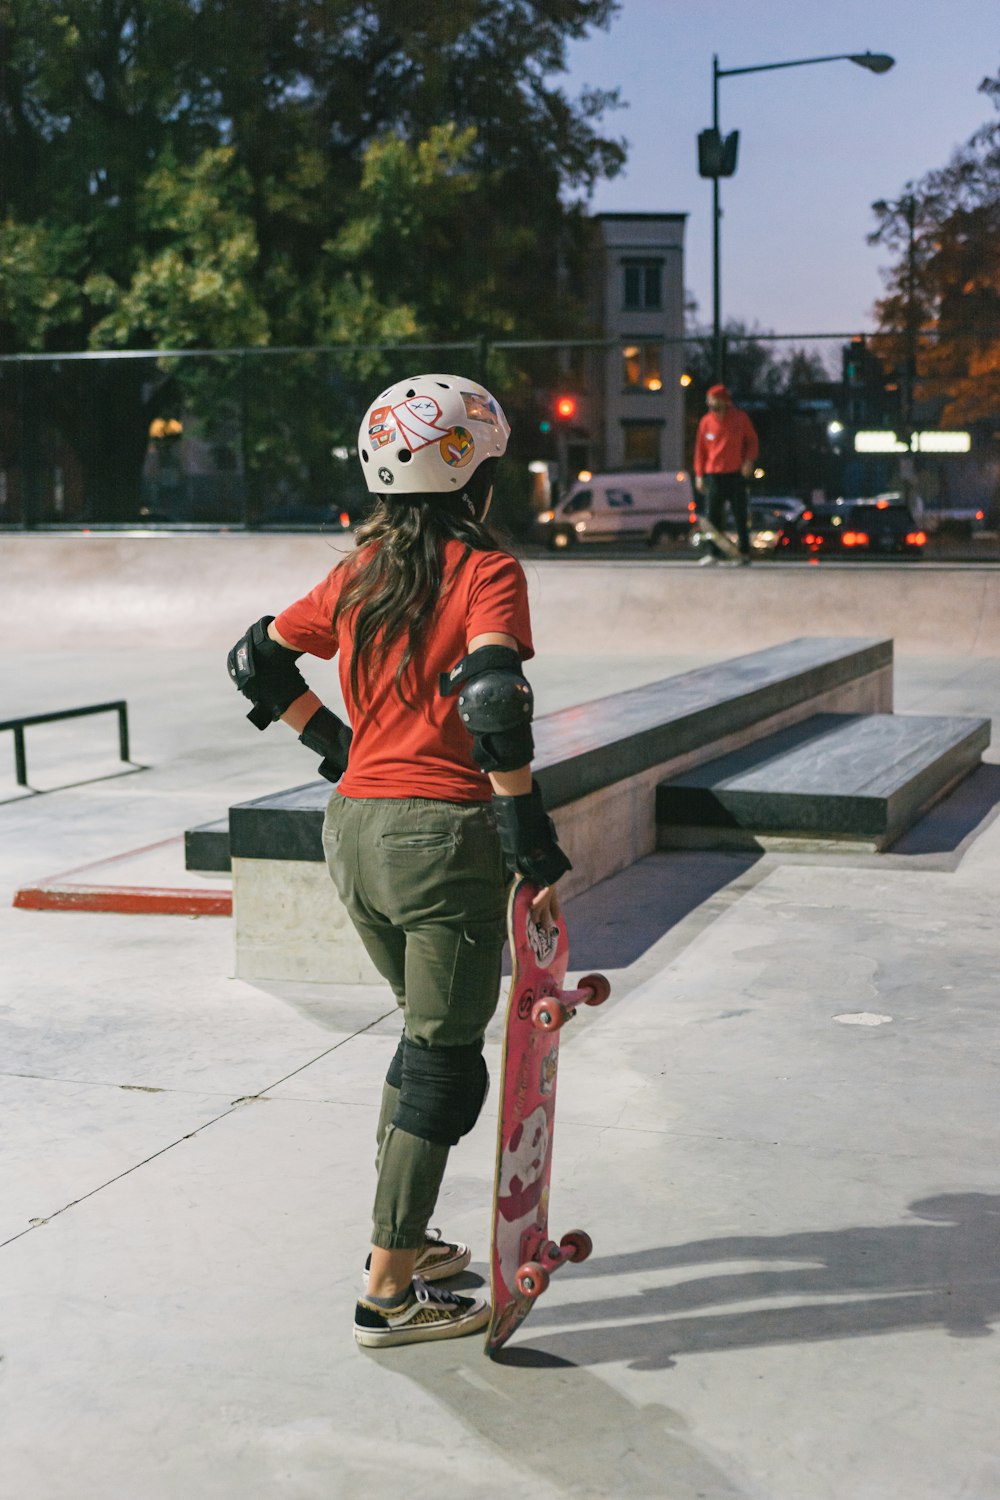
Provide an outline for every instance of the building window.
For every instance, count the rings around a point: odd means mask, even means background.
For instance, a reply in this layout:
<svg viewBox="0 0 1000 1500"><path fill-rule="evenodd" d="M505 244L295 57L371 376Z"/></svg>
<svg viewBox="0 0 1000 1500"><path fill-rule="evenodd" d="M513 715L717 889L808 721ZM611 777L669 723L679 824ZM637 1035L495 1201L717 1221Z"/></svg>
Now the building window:
<svg viewBox="0 0 1000 1500"><path fill-rule="evenodd" d="M624 309L634 311L660 310L662 306L662 260L626 259L623 263L624 285Z"/></svg>
<svg viewBox="0 0 1000 1500"><path fill-rule="evenodd" d="M662 345L658 343L632 343L623 346L623 383L627 391L638 391L643 390L655 393L661 392L663 387L662 364Z"/></svg>
<svg viewBox="0 0 1000 1500"><path fill-rule="evenodd" d="M624 467L628 470L657 470L661 467L660 450L660 436L663 424L627 421L623 423L623 455Z"/></svg>

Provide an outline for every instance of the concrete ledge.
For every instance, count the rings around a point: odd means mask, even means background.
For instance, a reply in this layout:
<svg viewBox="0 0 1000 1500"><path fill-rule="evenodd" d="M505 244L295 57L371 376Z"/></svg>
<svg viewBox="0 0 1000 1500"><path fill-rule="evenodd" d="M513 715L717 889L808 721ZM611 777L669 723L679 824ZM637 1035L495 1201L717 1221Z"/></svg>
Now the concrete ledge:
<svg viewBox="0 0 1000 1500"><path fill-rule="evenodd" d="M560 886L568 899L652 852L656 846L655 790L660 781L818 713L886 713L892 709L892 642L852 638L806 638L547 716L536 724L536 768L562 842L575 867ZM344 915L322 862L321 826L331 788L323 781L232 807L230 821L238 976L249 979L300 978L363 981L377 977Z"/></svg>
<svg viewBox="0 0 1000 1500"><path fill-rule="evenodd" d="M978 765L991 735L990 720L951 717L821 715L666 782L657 789L658 847L774 847L778 838L784 847L828 847L838 843L878 851L890 846L930 807Z"/></svg>

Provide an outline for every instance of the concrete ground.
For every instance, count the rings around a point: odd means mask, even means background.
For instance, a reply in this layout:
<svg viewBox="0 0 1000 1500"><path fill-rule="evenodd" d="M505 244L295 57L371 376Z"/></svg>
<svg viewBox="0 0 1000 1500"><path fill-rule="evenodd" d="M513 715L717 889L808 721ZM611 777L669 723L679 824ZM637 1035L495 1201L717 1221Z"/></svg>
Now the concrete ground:
<svg viewBox="0 0 1000 1500"><path fill-rule="evenodd" d="M485 1360L478 1338L371 1353L356 1349L349 1326L367 1242L376 1098L397 1031L389 992L340 986L252 985L234 979L228 920L22 912L7 904L16 886L177 834L242 799L310 778L313 764L289 736L245 727L215 650L119 647L21 655L3 696L26 711L65 698L129 697L135 757L151 769L0 805L0 1164L0 1490L12 1500L272 1500L498 1499L518 1488L541 1500L572 1496L734 1500L999 1500L1000 1242L996 916L1000 891L1000 752L886 857L657 854L569 905L573 972L603 967L614 983L613 999L565 1032L552 1204L553 1228L588 1227L595 1256L561 1272L499 1363ZM937 655L898 660L896 710L1000 715L1000 658ZM598 660L542 653L532 670L541 712L683 669L706 655L650 652ZM442 1228L474 1245L469 1286L485 1274L494 1123L490 1112L454 1154L438 1215ZM34 732L28 767L39 786L115 772L111 719ZM5 759L0 799L18 796Z"/></svg>

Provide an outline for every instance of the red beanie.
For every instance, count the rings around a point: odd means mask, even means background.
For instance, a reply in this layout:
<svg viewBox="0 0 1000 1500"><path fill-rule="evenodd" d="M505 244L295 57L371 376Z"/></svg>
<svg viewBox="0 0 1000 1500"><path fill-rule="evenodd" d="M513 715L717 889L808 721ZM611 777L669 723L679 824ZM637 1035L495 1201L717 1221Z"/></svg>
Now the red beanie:
<svg viewBox="0 0 1000 1500"><path fill-rule="evenodd" d="M731 396L726 386L722 384L716 384L708 388L707 396L716 398L731 402Z"/></svg>

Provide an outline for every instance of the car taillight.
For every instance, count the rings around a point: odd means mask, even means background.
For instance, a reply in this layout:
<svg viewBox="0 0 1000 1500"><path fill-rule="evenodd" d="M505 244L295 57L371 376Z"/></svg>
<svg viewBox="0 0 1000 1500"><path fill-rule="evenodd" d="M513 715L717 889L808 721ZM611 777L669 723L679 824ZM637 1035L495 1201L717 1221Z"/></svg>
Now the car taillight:
<svg viewBox="0 0 1000 1500"><path fill-rule="evenodd" d="M984 518L984 512L981 510L977 510L975 517L976 521L982 521Z"/></svg>
<svg viewBox="0 0 1000 1500"><path fill-rule="evenodd" d="M917 546L922 547L926 545L928 539L926 533L922 531L912 532L907 534L905 540L907 545Z"/></svg>
<svg viewBox="0 0 1000 1500"><path fill-rule="evenodd" d="M339 518L342 528L347 529L350 524L350 517L348 512L342 511L340 514Z"/></svg>
<svg viewBox="0 0 1000 1500"><path fill-rule="evenodd" d="M808 510L804 510L799 519L804 522L813 519L813 513Z"/></svg>
<svg viewBox="0 0 1000 1500"><path fill-rule="evenodd" d="M805 545L816 547L823 545L824 539L822 536L811 533L807 533L803 539Z"/></svg>
<svg viewBox="0 0 1000 1500"><path fill-rule="evenodd" d="M847 531L842 534L841 540L844 547L852 548L869 545L870 541L869 535L863 532L857 531Z"/></svg>

